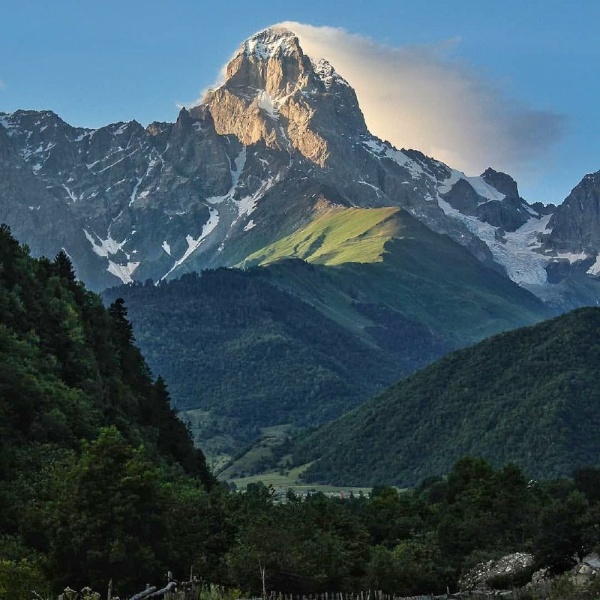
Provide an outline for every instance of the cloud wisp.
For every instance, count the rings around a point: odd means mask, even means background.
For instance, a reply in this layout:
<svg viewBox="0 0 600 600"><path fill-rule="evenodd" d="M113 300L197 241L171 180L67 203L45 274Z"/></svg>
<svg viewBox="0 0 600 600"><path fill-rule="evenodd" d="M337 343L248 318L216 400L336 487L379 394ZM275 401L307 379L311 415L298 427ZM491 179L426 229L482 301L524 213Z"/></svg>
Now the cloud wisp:
<svg viewBox="0 0 600 600"><path fill-rule="evenodd" d="M436 45L393 47L381 44L369 38L332 27L318 27L292 22L280 24L295 32L305 53L314 59L326 58L355 89L368 126L372 133L391 142L398 147L415 148L470 174L478 174L488 166L522 175L536 170L552 148L562 137L566 121L564 116L550 111L538 110L515 98L509 97L506 92L475 68L450 56L449 52L460 40L450 40Z"/></svg>

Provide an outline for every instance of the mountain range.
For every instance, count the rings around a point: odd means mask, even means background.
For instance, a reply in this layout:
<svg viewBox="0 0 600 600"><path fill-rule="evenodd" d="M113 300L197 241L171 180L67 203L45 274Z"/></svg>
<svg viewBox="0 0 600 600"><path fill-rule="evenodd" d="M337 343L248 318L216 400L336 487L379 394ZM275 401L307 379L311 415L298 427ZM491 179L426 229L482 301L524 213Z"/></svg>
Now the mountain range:
<svg viewBox="0 0 600 600"><path fill-rule="evenodd" d="M369 133L355 92L327 61L308 58L293 31L274 26L244 41L227 66L223 84L207 93L199 105L181 111L176 123L116 123L95 130L73 127L49 111L21 111L0 114L0 219L9 223L18 237L28 242L35 253L53 254L62 248L70 254L80 277L98 291L120 282L169 279L187 272L211 267L243 265L249 257L263 256L265 247L304 229L328 209L399 207L436 232L446 234L465 247L481 261L551 303L569 307L596 297L596 277L600 272L599 172L585 176L561 206L530 205L520 197L515 180L490 168L478 177L469 177L415 150L400 150Z"/></svg>
<svg viewBox="0 0 600 600"><path fill-rule="evenodd" d="M327 60L307 56L294 32L277 26L257 33L240 46L226 67L223 83L208 91L198 105L182 109L175 123L114 123L98 129L72 127L51 111L22 110L0 114L0 217L35 255L53 256L62 249L71 259L78 277L111 300L123 295L129 306L137 339L153 370L165 374L175 402L202 433L197 440L218 439L229 452L262 427L283 424L305 427L329 420L354 407L380 389L447 352L511 328L532 324L574 307L599 303L600 294L600 172L586 175L560 206L527 203L511 176L490 168L472 178L416 150L399 149L369 133L355 91ZM177 279L209 268L213 274Z"/></svg>

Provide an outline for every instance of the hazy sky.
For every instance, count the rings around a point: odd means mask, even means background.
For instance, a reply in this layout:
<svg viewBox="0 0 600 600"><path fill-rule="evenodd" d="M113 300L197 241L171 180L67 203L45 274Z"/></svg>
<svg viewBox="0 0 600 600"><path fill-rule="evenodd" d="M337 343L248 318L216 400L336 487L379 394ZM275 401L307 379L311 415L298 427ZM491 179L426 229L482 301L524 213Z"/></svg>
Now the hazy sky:
<svg viewBox="0 0 600 600"><path fill-rule="evenodd" d="M585 173L600 170L600 123L597 106L600 95L600 44L597 30L600 17L600 1L470 1L334 0L204 2L199 0L56 0L52 1L0 0L0 112L21 108L51 109L73 125L93 127L135 118L145 125L154 120L175 120L179 104L190 102L218 78L219 70L245 38L266 26L285 21L299 22L301 42L313 53L323 53L355 87L369 125L377 135L405 147L414 147L475 175L488 165L509 171L519 182L522 195L530 201L561 201Z"/></svg>

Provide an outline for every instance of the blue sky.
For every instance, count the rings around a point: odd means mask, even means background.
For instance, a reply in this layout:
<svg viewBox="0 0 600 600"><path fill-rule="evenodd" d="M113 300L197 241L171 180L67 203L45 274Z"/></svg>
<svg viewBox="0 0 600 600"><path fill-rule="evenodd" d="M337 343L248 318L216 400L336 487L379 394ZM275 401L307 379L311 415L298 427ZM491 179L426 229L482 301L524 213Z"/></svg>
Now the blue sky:
<svg viewBox="0 0 600 600"><path fill-rule="evenodd" d="M0 0L2 27L0 38L0 111L11 111L20 108L51 109L73 125L95 127L118 121L136 119L145 125L154 120L175 120L179 103L192 101L217 78L219 70L243 40L257 30L281 21L296 21L310 25L335 27L376 41L388 48L444 48L444 56L438 66L461 69L473 84L496 89L499 102L518 103L520 110L548 114L558 131L544 137L544 119L532 131L532 157L515 157L511 171L518 179L522 195L530 201L561 201L585 173L600 170L600 121L598 117L600 46L597 28L600 21L600 1L583 1L441 1L405 2L401 0L290 1L241 1L205 2L186 0L102 0L55 0L51 2L20 0ZM501 133L504 121L499 120L496 131ZM489 151L492 140L479 153ZM523 130L532 124L524 120Z"/></svg>

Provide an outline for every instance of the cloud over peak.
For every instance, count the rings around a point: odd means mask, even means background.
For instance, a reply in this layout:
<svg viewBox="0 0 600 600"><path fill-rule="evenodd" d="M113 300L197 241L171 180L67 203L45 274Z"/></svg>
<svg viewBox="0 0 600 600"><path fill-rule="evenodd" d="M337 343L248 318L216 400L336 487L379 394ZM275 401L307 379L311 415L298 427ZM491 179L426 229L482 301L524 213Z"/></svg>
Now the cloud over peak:
<svg viewBox="0 0 600 600"><path fill-rule="evenodd" d="M524 102L510 96L475 68L450 56L448 51L461 41L454 39L432 45L393 47L379 43L369 38L332 27L318 27L292 22L280 23L295 32L304 51L313 59L326 58L355 89L368 126L372 133L391 142L398 147L415 148L470 174L480 173L488 166L521 174L536 169L536 164L548 156L549 149L561 139L566 119L559 114L530 107Z"/></svg>

